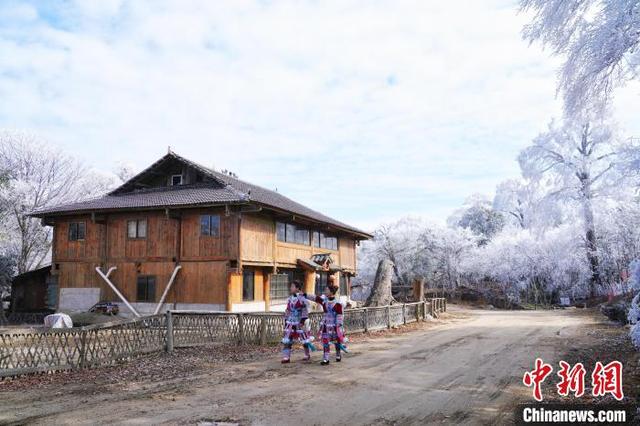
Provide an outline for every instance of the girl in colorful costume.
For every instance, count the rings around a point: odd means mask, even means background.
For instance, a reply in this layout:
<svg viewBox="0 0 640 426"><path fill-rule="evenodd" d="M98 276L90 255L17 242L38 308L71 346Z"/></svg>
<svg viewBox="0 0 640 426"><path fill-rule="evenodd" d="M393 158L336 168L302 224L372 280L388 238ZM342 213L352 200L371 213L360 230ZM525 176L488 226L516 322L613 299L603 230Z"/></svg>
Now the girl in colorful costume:
<svg viewBox="0 0 640 426"><path fill-rule="evenodd" d="M325 294L321 296L307 295L307 298L319 304L323 307L324 315L320 325L320 332L323 348L323 356L322 365L329 365L330 346L333 342L336 352L336 362L341 362L341 350L347 351L344 345L346 341L344 334L343 321L343 305L335 298L338 288L331 279L325 290Z"/></svg>
<svg viewBox="0 0 640 426"><path fill-rule="evenodd" d="M310 350L316 348L312 348L312 340L306 328L308 321L308 307L305 295L302 291L302 283L299 281L293 281L290 287L290 295L287 301L287 305L285 313L285 321L284 336L282 340L283 346L283 356L282 363L289 363L293 348L293 344L297 341L303 344L305 355L303 359L307 362L310 358Z"/></svg>

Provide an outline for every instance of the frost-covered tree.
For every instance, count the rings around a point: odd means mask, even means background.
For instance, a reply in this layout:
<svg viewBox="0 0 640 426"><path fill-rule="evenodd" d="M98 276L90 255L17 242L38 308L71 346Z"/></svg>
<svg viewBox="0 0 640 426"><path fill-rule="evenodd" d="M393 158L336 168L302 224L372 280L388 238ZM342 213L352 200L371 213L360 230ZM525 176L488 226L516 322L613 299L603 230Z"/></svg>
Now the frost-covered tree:
<svg viewBox="0 0 640 426"><path fill-rule="evenodd" d="M630 309L628 313L628 320L632 326L630 333L632 341L637 348L640 348L640 260L635 260L629 265L630 275L629 280L631 287L636 293L636 294L632 301Z"/></svg>
<svg viewBox="0 0 640 426"><path fill-rule="evenodd" d="M460 266L463 259L471 253L472 248L477 245L478 239L470 230L463 228L448 228L433 227L435 228L425 229L418 239L424 256L430 260L431 264L429 270L432 274L423 273L427 280L441 287L454 288L460 285L460 281L462 272Z"/></svg>
<svg viewBox="0 0 640 426"><path fill-rule="evenodd" d="M640 228L638 224L640 220L640 204L636 196L619 196L615 199L609 200L605 203L599 203L598 209L599 213L596 218L596 227L598 231L598 239L597 243L601 261L601 270L603 281L611 286L616 286L625 278L629 264L635 259L640 258Z"/></svg>
<svg viewBox="0 0 640 426"><path fill-rule="evenodd" d="M526 185L518 180L514 179L510 179L499 184L496 189L496 194L493 203L493 208L497 211L502 212L506 217L505 221L523 229L528 227L530 206L528 198L529 193L526 189Z"/></svg>
<svg viewBox="0 0 640 426"><path fill-rule="evenodd" d="M70 202L96 195L105 191L116 182L113 177L90 171L75 159L60 152L29 134L12 131L1 131L0 136L0 176L4 177L0 186L0 208L3 220L0 224L1 245L6 252L15 253L17 273L22 273L40 266L45 262L49 255L51 243L51 229L41 225L40 220L27 216L30 212L43 207Z"/></svg>
<svg viewBox="0 0 640 426"><path fill-rule="evenodd" d="M136 167L132 163L125 161L118 161L114 170L114 172L117 177L121 182L125 182L134 177L137 173Z"/></svg>
<svg viewBox="0 0 640 426"><path fill-rule="evenodd" d="M541 303L551 303L554 294L563 293L577 298L586 295L582 283L589 278L589 270L583 255L578 255L581 242L572 224L567 224L548 230L540 235L528 229L512 229L497 236L489 243L475 248L462 259L461 270L467 279L477 284L487 281L501 288L504 294L513 302L518 302L523 295L526 300Z"/></svg>
<svg viewBox="0 0 640 426"><path fill-rule="evenodd" d="M613 89L622 85L629 80L637 78L640 65L640 2L636 0L520 0L521 10L532 14L532 19L524 29L524 37L531 42L538 41L551 48L553 53L563 58L564 62L560 71L558 89L563 95L566 111L570 115L597 104L604 104L611 96Z"/></svg>
<svg viewBox="0 0 640 426"><path fill-rule="evenodd" d="M607 194L620 183L619 156L620 144L611 126L602 119L581 118L568 120L559 123L552 121L547 132L541 134L533 140L533 144L522 151L518 158L523 176L534 181L544 181L550 190L549 196L566 202L576 202L580 211L579 217L583 221L586 255L592 271L590 283L591 292L594 296L601 281L594 213L594 200Z"/></svg>
<svg viewBox="0 0 640 426"><path fill-rule="evenodd" d="M376 265L380 260L385 259L390 260L393 264L394 274L398 283L402 285L408 285L413 277L412 275L418 273L421 263L420 258L421 254L418 239L425 225L420 219L409 217L405 217L395 222L383 225L374 231L374 237L368 252L373 258L372 262Z"/></svg>
<svg viewBox="0 0 640 426"><path fill-rule="evenodd" d="M521 179L508 179L497 186L493 202L493 208L505 216L505 224L522 229L532 229L543 231L548 228L558 226L565 220L565 213L562 205L555 200L545 196L547 191L539 181L525 181Z"/></svg>
<svg viewBox="0 0 640 426"><path fill-rule="evenodd" d="M4 298L10 294L11 286L11 281L15 273L15 256L0 255L0 324L6 324L6 319L4 309L4 304L3 302Z"/></svg>
<svg viewBox="0 0 640 426"><path fill-rule="evenodd" d="M456 211L448 220L449 226L457 226L469 230L479 237L478 244L484 244L492 239L492 237L502 230L505 223L504 217L502 213L494 209L491 202L485 197L480 194L474 194L466 200L462 208Z"/></svg>

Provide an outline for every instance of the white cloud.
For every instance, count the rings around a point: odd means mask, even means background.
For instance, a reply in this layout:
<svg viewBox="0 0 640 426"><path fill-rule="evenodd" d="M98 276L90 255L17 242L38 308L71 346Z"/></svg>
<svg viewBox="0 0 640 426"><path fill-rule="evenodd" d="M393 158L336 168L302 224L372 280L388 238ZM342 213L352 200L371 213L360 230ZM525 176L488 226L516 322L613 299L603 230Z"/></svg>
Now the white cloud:
<svg viewBox="0 0 640 426"><path fill-rule="evenodd" d="M340 219L365 226L404 212L442 219L471 192L491 192L499 181L518 173L515 155L560 110L555 95L555 62L537 48L522 42L519 32L527 17L517 14L515 5L497 1L453 2L396 1L392 2L335 2L81 1L59 8L18 4L0 10L1 23L9 15L29 18L0 29L0 97L0 126L30 129L99 167L111 168L117 160L127 160L142 168L164 153L168 144L179 153L208 165L234 170L242 177L273 188ZM637 107L637 96L625 97L623 111Z"/></svg>

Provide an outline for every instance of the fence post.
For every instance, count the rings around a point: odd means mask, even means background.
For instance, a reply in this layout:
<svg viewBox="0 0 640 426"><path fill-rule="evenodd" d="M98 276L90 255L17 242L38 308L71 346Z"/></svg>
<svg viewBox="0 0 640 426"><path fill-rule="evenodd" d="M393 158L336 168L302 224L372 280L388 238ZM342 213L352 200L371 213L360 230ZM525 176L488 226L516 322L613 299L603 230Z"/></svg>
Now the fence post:
<svg viewBox="0 0 640 426"><path fill-rule="evenodd" d="M260 345L265 345L267 341L267 335L266 337L267 331L267 327L266 318L268 318L264 315L261 316L260 331L260 340L259 338Z"/></svg>
<svg viewBox="0 0 640 426"><path fill-rule="evenodd" d="M406 311L406 303L403 303L403 307L402 311L403 315L403 324L405 325L407 324Z"/></svg>
<svg viewBox="0 0 640 426"><path fill-rule="evenodd" d="M86 367L86 337L87 331L85 330L81 330L80 341L80 351L79 368L82 369Z"/></svg>
<svg viewBox="0 0 640 426"><path fill-rule="evenodd" d="M447 310L447 300L445 297L443 305L443 311L446 312Z"/></svg>
<svg viewBox="0 0 640 426"><path fill-rule="evenodd" d="M238 320L238 343L239 345L243 345L245 341L244 324L244 315L240 313L241 314L237 314Z"/></svg>
<svg viewBox="0 0 640 426"><path fill-rule="evenodd" d="M174 348L174 341L173 324L173 320L172 313L169 309L166 313L166 353L172 353Z"/></svg>
<svg viewBox="0 0 640 426"><path fill-rule="evenodd" d="M364 307L366 308L363 308L363 316L364 314L363 320L363 324L364 332L368 332L368 308Z"/></svg>
<svg viewBox="0 0 640 426"><path fill-rule="evenodd" d="M391 327L391 305L387 305L386 307L387 323L387 328L390 329Z"/></svg>

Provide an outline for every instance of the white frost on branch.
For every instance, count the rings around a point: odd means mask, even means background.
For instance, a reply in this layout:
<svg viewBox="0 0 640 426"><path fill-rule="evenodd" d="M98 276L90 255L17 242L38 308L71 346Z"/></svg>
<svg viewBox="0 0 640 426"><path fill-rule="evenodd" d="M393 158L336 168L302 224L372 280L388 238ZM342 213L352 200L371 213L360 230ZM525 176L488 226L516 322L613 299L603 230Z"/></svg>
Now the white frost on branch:
<svg viewBox="0 0 640 426"><path fill-rule="evenodd" d="M637 79L640 68L640 3L636 0L520 0L521 8L524 12L533 14L529 24L525 26L523 33L525 39L531 42L540 41L543 45L551 47L553 53L565 59L559 74L558 89L563 95L567 115L573 115L595 105L605 105L612 95L613 89L623 85L631 79Z"/></svg>

